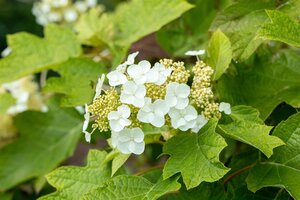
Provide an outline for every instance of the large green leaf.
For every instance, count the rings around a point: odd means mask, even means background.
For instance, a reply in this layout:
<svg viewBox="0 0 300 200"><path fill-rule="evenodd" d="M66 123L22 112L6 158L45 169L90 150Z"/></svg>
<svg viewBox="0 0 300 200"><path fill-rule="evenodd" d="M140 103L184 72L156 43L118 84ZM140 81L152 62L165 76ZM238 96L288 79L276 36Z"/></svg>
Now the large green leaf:
<svg viewBox="0 0 300 200"><path fill-rule="evenodd" d="M74 106L81 105L91 102L94 91L90 84L97 80L99 76L100 78L102 73L104 73L106 69L100 64L92 61L88 59L80 58L74 58L76 59L71 59L61 64L56 67L56 71L60 73L61 77L55 77L48 79L46 84L45 91L55 92L60 93L65 95L61 103L65 106Z"/></svg>
<svg viewBox="0 0 300 200"><path fill-rule="evenodd" d="M233 56L234 59L243 60L247 59L256 49L262 42L262 40L256 38L257 31L264 22L268 19L267 15L264 10L267 9L275 9L277 2L276 0L239 0L227 8L221 13L217 16L210 28L213 31L220 29L228 36L232 44Z"/></svg>
<svg viewBox="0 0 300 200"><path fill-rule="evenodd" d="M207 54L207 61L208 65L212 67L214 70L213 80L215 80L219 79L229 66L230 63L232 59L232 53L231 44L228 38L220 30L215 31L212 36L208 45Z"/></svg>
<svg viewBox="0 0 300 200"><path fill-rule="evenodd" d="M87 165L84 167L69 166L61 167L50 173L46 177L49 183L55 187L56 187L57 191L53 193L43 197L39 198L39 200L58 200L62 199L79 200L85 194L89 191L96 188L101 186L106 180L110 178L110 171L109 166L104 163L103 162L107 154L105 151L90 150L88 156Z"/></svg>
<svg viewBox="0 0 300 200"><path fill-rule="evenodd" d="M258 32L257 35L258 38L266 39L270 40L274 40L286 43L292 46L299 47L300 47L300 27L299 23L294 20L287 15L279 11L269 10L266 11L271 21L272 22L264 24Z"/></svg>
<svg viewBox="0 0 300 200"><path fill-rule="evenodd" d="M80 44L77 40L75 35L70 29L55 25L51 24L46 27L45 32L45 37L43 39L28 33L19 33L12 35L8 36L8 46L12 49L12 53L8 56L0 60L0 83L12 81L14 80L33 73L39 72L45 69L50 68L50 66L65 61L71 57L78 57L81 53L81 49Z"/></svg>
<svg viewBox="0 0 300 200"><path fill-rule="evenodd" d="M114 178L108 181L101 187L97 189L91 191L82 198L82 200L96 200L94 199L103 200L154 200L167 193L171 192L176 191L182 186L177 182L178 176L165 180L160 180L155 184L151 183L146 179L142 177L136 176L121 175Z"/></svg>
<svg viewBox="0 0 300 200"><path fill-rule="evenodd" d="M256 108L260 111L262 119L266 119L277 105L284 101L295 107L300 107L300 78L299 80L300 72L299 64L300 62L300 56L296 51L290 50L283 50L269 57L264 55L249 65L237 65L237 69L236 73L228 74L229 73L224 74L217 84L217 90L222 101L229 102L234 105L238 105L242 104L249 105Z"/></svg>
<svg viewBox="0 0 300 200"><path fill-rule="evenodd" d="M44 174L50 171L66 158L72 154L80 135L80 130L82 125L80 117L76 111L72 109L62 109L58 107L56 101L52 100L49 108L50 110L46 113L34 112L32 111L23 113L17 116L15 122L16 126L20 132L20 136L17 141L6 146L0 150L0 190L7 190L20 183L27 180Z"/></svg>
<svg viewBox="0 0 300 200"><path fill-rule="evenodd" d="M229 170L219 160L219 155L222 150L226 147L226 143L224 139L219 135L215 133L216 123L218 123L214 120L210 120L210 121L206 126L201 129L199 134L183 133L176 136L170 139L164 146L163 150L164 154L168 154L171 156L166 163L163 172L163 177L166 179L179 172L182 174L183 180L185 184L188 189L193 188L197 186L204 181L209 182L213 182L218 180L224 176Z"/></svg>
<svg viewBox="0 0 300 200"><path fill-rule="evenodd" d="M264 153L269 158L273 153L273 149L284 144L278 137L269 135L272 128L271 126L267 126L263 124L262 120L258 117L259 115L257 110L248 106L237 106L232 108L232 114L230 115L233 120L234 121L230 123L225 125L219 125L219 127L227 137L228 136L231 138L242 142L250 145L258 149Z"/></svg>
<svg viewBox="0 0 300 200"><path fill-rule="evenodd" d="M274 131L273 135L278 137L282 139L286 144L285 146L279 147L274 150L274 154L269 160L259 163L251 170L249 175L247 179L247 184L249 189L254 192L264 187L280 187L285 189L296 199L300 199L300 136L300 113L297 113L285 121L279 124Z"/></svg>

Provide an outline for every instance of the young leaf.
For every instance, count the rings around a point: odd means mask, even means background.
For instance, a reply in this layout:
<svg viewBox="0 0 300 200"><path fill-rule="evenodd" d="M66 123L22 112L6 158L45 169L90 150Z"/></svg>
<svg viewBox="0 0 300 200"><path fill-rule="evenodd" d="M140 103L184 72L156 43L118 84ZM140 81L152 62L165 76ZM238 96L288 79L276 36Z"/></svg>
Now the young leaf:
<svg viewBox="0 0 300 200"><path fill-rule="evenodd" d="M60 73L61 77L57 77L49 78L45 87L44 90L50 92L55 92L60 93L65 95L62 101L62 106L75 106L82 105L91 101L94 94L91 86L91 82L97 81L97 78L102 76L101 75L105 70L104 66L98 63L96 63L88 59L80 58L75 58L73 59L69 59L68 61L56 66L56 71Z"/></svg>
<svg viewBox="0 0 300 200"><path fill-rule="evenodd" d="M237 70L236 74L230 74L228 73L224 74L217 84L217 90L220 97L221 101L230 102L231 104L238 105L245 104L257 108L261 114L262 119L266 119L277 105L284 101L295 107L300 107L300 78L299 80L300 72L298 63L300 63L300 57L296 51L290 50L283 50L269 57L262 57L255 62L248 65L237 65Z"/></svg>
<svg viewBox="0 0 300 200"><path fill-rule="evenodd" d="M63 62L72 57L78 57L81 53L81 47L74 33L69 29L57 25L51 24L45 28L45 38L43 39L35 36L28 33L19 33L12 35L8 36L8 46L12 49L12 53L8 56L0 60L0 83L12 81L22 77L28 75L50 68L51 65L57 64Z"/></svg>
<svg viewBox="0 0 300 200"><path fill-rule="evenodd" d="M79 200L85 194L89 191L98 187L103 184L106 180L110 178L110 171L108 165L102 163L106 156L106 152L94 150L90 150L88 155L87 166L83 167L69 166L59 168L52 172L46 176L47 179L50 184L57 188L57 191L53 193L40 198L38 200L47 200L66 199Z"/></svg>
<svg viewBox="0 0 300 200"><path fill-rule="evenodd" d="M197 186L204 181L209 182L213 182L218 180L224 176L229 170L219 160L219 155L222 150L226 147L226 143L224 139L219 135L215 133L216 123L218 123L214 120L210 120L210 121L206 126L201 129L199 134L193 134L183 133L173 137L166 143L163 149L164 154L169 154L170 157L166 163L163 171L163 175L164 179L168 178L177 173L180 172L182 176L187 189L193 188Z"/></svg>
<svg viewBox="0 0 300 200"><path fill-rule="evenodd" d="M274 150L274 155L267 161L258 163L255 167L251 170L247 179L247 184L249 189L254 192L264 187L280 187L286 189L294 199L300 199L300 181L299 183L300 175L300 156L299 158L300 152L300 113L297 113L278 125L274 131L273 135L278 137L282 139L286 144L285 146L279 147Z"/></svg>
<svg viewBox="0 0 300 200"><path fill-rule="evenodd" d="M82 124L82 120L78 114L74 109L62 109L58 107L56 100L52 100L47 113L33 112L31 111L23 113L17 116L15 122L16 126L20 132L20 137L14 142L0 149L0 191L9 189L22 182L47 173L55 167L66 158L71 155L79 138Z"/></svg>
<svg viewBox="0 0 300 200"><path fill-rule="evenodd" d="M230 63L232 59L232 53L231 44L229 40L223 32L218 29L216 32L214 32L212 36L208 45L207 54L207 61L208 65L212 67L214 70L213 80L215 80L219 79L229 66Z"/></svg>
<svg viewBox="0 0 300 200"><path fill-rule="evenodd" d="M260 29L257 34L257 38L260 38L269 40L273 40L283 42L296 47L300 47L300 24L298 23L287 15L282 12L273 10L268 10L266 11L271 21L270 23L267 23L263 25Z"/></svg>
<svg viewBox="0 0 300 200"><path fill-rule="evenodd" d="M146 179L142 177L136 176L121 175L114 178L108 181L101 187L91 191L82 198L82 200L92 200L96 199L101 200L139 200L144 199L151 200L155 200L167 193L171 192L176 191L181 187L177 181L179 177L173 177L169 179L164 180L160 180L155 184L151 183Z"/></svg>
<svg viewBox="0 0 300 200"><path fill-rule="evenodd" d="M262 40L256 38L256 33L260 26L267 20L267 16L264 10L267 9L272 9L276 7L277 1L275 0L266 1L256 0L239 0L234 3L217 16L212 24L210 29L213 31L220 29L223 31L230 40L232 45L233 57L236 60L246 60L256 49L262 42Z"/></svg>

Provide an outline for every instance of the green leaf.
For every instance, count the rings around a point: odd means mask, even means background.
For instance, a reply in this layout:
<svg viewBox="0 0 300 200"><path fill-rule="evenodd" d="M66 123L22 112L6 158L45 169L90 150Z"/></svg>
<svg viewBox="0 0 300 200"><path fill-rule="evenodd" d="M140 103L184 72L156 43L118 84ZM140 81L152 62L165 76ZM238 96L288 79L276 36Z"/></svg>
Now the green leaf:
<svg viewBox="0 0 300 200"><path fill-rule="evenodd" d="M8 46L12 49L12 53L8 56L0 60L0 83L8 82L22 77L28 75L41 71L45 69L49 69L52 65L57 64L63 62L72 57L78 57L81 53L81 49L80 44L77 40L75 35L70 29L61 27L61 26L50 24L45 29L45 38L43 39L28 33L19 33L12 35L8 36Z"/></svg>
<svg viewBox="0 0 300 200"><path fill-rule="evenodd" d="M207 62L215 71L214 70L213 80L215 80L219 79L229 66L230 63L232 59L232 53L231 44L229 40L223 32L218 29L216 32L214 32L212 36L208 45L207 54Z"/></svg>
<svg viewBox="0 0 300 200"><path fill-rule="evenodd" d="M226 147L226 143L224 139L219 135L215 133L216 123L218 123L214 120L210 120L210 122L206 126L201 129L199 134L183 133L173 137L165 143L163 150L164 154L169 154L170 156L166 163L163 171L163 175L164 179L168 178L177 173L180 172L182 176L187 189L193 188L197 186L204 181L209 182L213 182L218 180L224 176L229 170L229 169L222 164L219 160L219 155L222 150Z"/></svg>
<svg viewBox="0 0 300 200"><path fill-rule="evenodd" d="M260 29L257 34L257 38L260 38L269 40L273 40L283 42L296 47L300 47L300 27L299 23L294 20L287 15L279 11L272 10L268 10L266 11L271 21L270 23L267 23L263 25Z"/></svg>
<svg viewBox="0 0 300 200"><path fill-rule="evenodd" d="M255 109L249 106L234 106L232 109L232 113L230 116L234 121L228 124L222 126L222 124L218 126L226 136L250 145L258 149L264 153L269 158L272 154L274 148L285 144L277 137L269 135L272 128L273 127L264 125L263 121L259 117L259 112Z"/></svg>
<svg viewBox="0 0 300 200"><path fill-rule="evenodd" d="M39 200L55 200L66 199L79 200L85 194L89 191L98 187L103 184L106 180L110 178L110 171L108 166L103 162L107 154L105 151L90 150L88 156L87 160L87 164L85 167L69 166L60 167L46 176L49 183L55 187L56 187L57 191L53 193L43 197L39 198Z"/></svg>
<svg viewBox="0 0 300 200"><path fill-rule="evenodd" d="M260 111L262 119L266 119L271 113L275 107L283 101L295 107L300 107L300 78L299 80L300 72L299 64L300 62L300 56L296 51L290 50L283 50L273 54L269 57L263 56L252 63L248 65L241 64L237 64L236 73L232 74L226 73L219 80L216 87L221 101L229 102L233 105L249 105L256 108Z"/></svg>
<svg viewBox="0 0 300 200"><path fill-rule="evenodd" d="M20 132L20 137L14 142L0 149L0 191L9 189L20 183L30 179L47 173L54 168L65 159L72 154L80 135L81 125L82 127L81 119L78 114L74 109L62 109L57 106L56 100L52 100L47 113L34 112L32 111L22 113L16 117L15 124Z"/></svg>
<svg viewBox="0 0 300 200"><path fill-rule="evenodd" d="M275 9L278 2L275 0L261 1L263 0L239 0L227 8L221 13L218 15L212 24L210 30L215 31L218 29L222 30L230 40L232 45L233 57L236 60L246 60L257 48L262 42L262 40L256 38L257 31L261 26L268 18L264 10L267 9Z"/></svg>
<svg viewBox="0 0 300 200"><path fill-rule="evenodd" d="M7 93L2 93L4 94L0 94L0 115L3 114L5 114L9 108L10 107L14 105L15 105L16 101L11 94Z"/></svg>
<svg viewBox="0 0 300 200"><path fill-rule="evenodd" d="M155 184L151 183L146 179L142 177L136 176L121 175L114 178L108 181L101 187L97 189L91 191L82 198L82 200L92 200L96 199L101 200L142 200L154 200L165 194L170 192L177 191L181 186L177 181L179 176L164 180L160 180Z"/></svg>
<svg viewBox="0 0 300 200"><path fill-rule="evenodd" d="M56 67L56 71L60 73L61 77L57 77L49 78L45 87L44 90L48 92L55 92L59 93L64 94L64 98L62 100L62 106L75 106L82 105L91 101L94 94L94 91L90 84L93 83L107 70L100 64L92 61L88 59L82 58L74 58L76 59L71 59L61 64Z"/></svg>
<svg viewBox="0 0 300 200"><path fill-rule="evenodd" d="M254 168L252 168L247 179L247 184L249 189L254 192L264 187L280 187L285 189L289 192L292 197L296 199L300 199L300 181L299 183L300 175L300 120L300 113L297 113L289 118L278 125L274 131L273 135L278 137L282 139L287 145L279 147L274 150L274 154L269 160L262 162L258 163Z"/></svg>

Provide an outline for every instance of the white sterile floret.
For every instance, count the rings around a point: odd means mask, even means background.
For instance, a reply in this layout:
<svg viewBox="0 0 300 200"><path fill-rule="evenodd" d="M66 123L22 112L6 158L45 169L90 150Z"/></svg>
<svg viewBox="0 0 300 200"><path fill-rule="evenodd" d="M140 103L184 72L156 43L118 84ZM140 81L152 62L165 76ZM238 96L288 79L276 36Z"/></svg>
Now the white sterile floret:
<svg viewBox="0 0 300 200"><path fill-rule="evenodd" d="M99 77L98 80L96 87L95 94L93 100L94 101L97 97L101 95L102 87L105 79L105 75L103 73L100 79Z"/></svg>
<svg viewBox="0 0 300 200"><path fill-rule="evenodd" d="M170 107L174 107L178 109L183 109L188 105L189 101L188 97L190 93L190 87L186 84L182 83L180 84L176 82L171 82L173 83L168 84L166 93L165 100L169 106Z"/></svg>
<svg viewBox="0 0 300 200"><path fill-rule="evenodd" d="M231 113L231 105L230 104L225 102L221 102L219 106L219 110L220 112L224 112L225 114L230 115Z"/></svg>
<svg viewBox="0 0 300 200"><path fill-rule="evenodd" d="M145 102L146 88L144 85L138 84L132 81L127 81L123 86L120 97L120 101L123 103L135 105L133 106L138 107L140 108L143 107Z"/></svg>
<svg viewBox="0 0 300 200"><path fill-rule="evenodd" d="M107 74L107 78L109 79L109 85L112 86L116 86L121 85L127 82L128 81L126 75L125 76L122 72L115 70L116 71L112 71Z"/></svg>
<svg viewBox="0 0 300 200"><path fill-rule="evenodd" d="M192 56L196 56L205 54L205 50L199 50L197 51L193 50L189 50L191 51L187 51L185 54L185 55Z"/></svg>
<svg viewBox="0 0 300 200"><path fill-rule="evenodd" d="M192 132L197 133L198 133L201 128L206 124L207 124L208 121L209 120L202 115L200 115L196 118L196 122L193 128L192 126Z"/></svg>
<svg viewBox="0 0 300 200"><path fill-rule="evenodd" d="M118 149L121 153L126 154L135 153L133 154L139 155L143 153L145 148L144 135L143 131L139 128L135 128L129 129L130 128L126 128L120 132L114 132L113 130L111 137L112 141L112 145L113 147Z"/></svg>
<svg viewBox="0 0 300 200"><path fill-rule="evenodd" d="M84 134L85 132L85 138L87 142L90 142L91 138L91 133L87 132L86 130L87 130L90 118L90 114L88 110L88 106L89 105L85 104L85 112L84 116L85 120L83 124L82 131Z"/></svg>
<svg viewBox="0 0 300 200"><path fill-rule="evenodd" d="M156 71L158 74L158 80L153 83L157 85L161 85L166 82L168 75L169 77L172 71L172 69L171 68L167 68L163 65L159 63L155 63L154 67L152 69Z"/></svg>
<svg viewBox="0 0 300 200"><path fill-rule="evenodd" d="M48 15L48 20L51 22L57 22L61 20L62 18L61 14L56 12L50 12Z"/></svg>
<svg viewBox="0 0 300 200"><path fill-rule="evenodd" d="M128 119L131 113L130 108L126 105L122 105L117 108L117 111L111 111L108 115L109 124L112 131L118 132L124 129L124 127L129 126L131 123L132 122Z"/></svg>
<svg viewBox="0 0 300 200"><path fill-rule="evenodd" d="M169 115L171 119L171 124L173 128L177 129L177 128L183 131L187 131L189 129L194 127L196 123L196 120L198 116L196 109L193 106L189 105L184 109L182 109L180 110L175 108L171 108L168 114L170 114Z"/></svg>
<svg viewBox="0 0 300 200"><path fill-rule="evenodd" d="M132 77L134 81L138 84L151 83L158 81L158 77L159 75L157 71L153 69L151 69L151 65L149 61L143 60L144 61L140 61L137 65L135 64L129 66L127 70L127 74L128 73L130 77Z"/></svg>
<svg viewBox="0 0 300 200"><path fill-rule="evenodd" d="M147 123L149 123L156 127L162 127L165 123L165 118L164 116L168 113L169 109L169 108L165 101L160 99L157 100L153 103L151 103L151 99L147 97L145 99L145 104L139 111L137 115L137 119L142 122Z"/></svg>
<svg viewBox="0 0 300 200"><path fill-rule="evenodd" d="M68 22L73 22L77 20L78 16L77 12L75 11L77 10L71 9L67 9L64 13L64 19Z"/></svg>
<svg viewBox="0 0 300 200"><path fill-rule="evenodd" d="M130 65L134 64L135 58L139 53L140 52L136 52L134 53L133 53L129 55L128 56L127 60L123 63L119 65L116 69L116 70L121 72L124 73L126 72L126 68L129 64Z"/></svg>

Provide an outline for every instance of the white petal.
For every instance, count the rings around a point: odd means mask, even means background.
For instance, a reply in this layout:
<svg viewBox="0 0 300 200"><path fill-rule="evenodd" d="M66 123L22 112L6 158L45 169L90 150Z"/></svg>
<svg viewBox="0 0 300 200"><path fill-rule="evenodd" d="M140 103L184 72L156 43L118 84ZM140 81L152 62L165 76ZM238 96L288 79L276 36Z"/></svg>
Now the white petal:
<svg viewBox="0 0 300 200"><path fill-rule="evenodd" d="M146 94L146 87L143 85L138 85L135 96L137 96L139 98L144 98Z"/></svg>
<svg viewBox="0 0 300 200"><path fill-rule="evenodd" d="M160 112L164 114L164 115L168 113L170 108L169 107L167 103L166 102L166 101L159 99L157 100L153 103L153 108L156 112L157 110L162 111Z"/></svg>
<svg viewBox="0 0 300 200"><path fill-rule="evenodd" d="M130 81L126 82L123 86L123 91L121 91L127 94L135 94L138 89L138 85L134 82L133 81Z"/></svg>
<svg viewBox="0 0 300 200"><path fill-rule="evenodd" d="M187 107L189 103L189 99L187 98L179 98L178 97L177 102L175 106L176 109L183 109Z"/></svg>
<svg viewBox="0 0 300 200"><path fill-rule="evenodd" d="M158 81L159 79L159 73L154 69L150 69L148 73L146 74L147 78L147 83L154 83Z"/></svg>
<svg viewBox="0 0 300 200"><path fill-rule="evenodd" d="M131 130L131 134L134 140L134 141L138 143L143 141L144 139L144 135L143 131L139 128L134 128L132 129Z"/></svg>
<svg viewBox="0 0 300 200"><path fill-rule="evenodd" d="M165 99L165 101L169 107L173 107L176 106L177 102L177 98L174 96L170 94L166 94Z"/></svg>
<svg viewBox="0 0 300 200"><path fill-rule="evenodd" d="M198 133L200 129L204 126L206 126L204 125L208 122L208 118L207 120L203 115L199 115L196 120L196 123L194 127L192 127L192 132Z"/></svg>
<svg viewBox="0 0 300 200"><path fill-rule="evenodd" d="M145 149L145 143L143 142L139 143L135 143L133 150L132 148L132 153L137 154L135 155L139 155L143 153Z"/></svg>
<svg viewBox="0 0 300 200"><path fill-rule="evenodd" d="M132 65L134 63L135 59L135 57L140 53L138 51L134 53L128 55L127 61L125 63L128 65Z"/></svg>
<svg viewBox="0 0 300 200"><path fill-rule="evenodd" d="M97 82L95 95L93 99L94 100L99 96L100 96L103 84L105 79L105 75L103 73L101 77L102 78L98 78L98 82Z"/></svg>
<svg viewBox="0 0 300 200"><path fill-rule="evenodd" d="M158 116L160 115L156 116L152 119L154 120L151 120L151 124L156 127L158 127L158 128L163 126L165 124L165 120L164 116Z"/></svg>
<svg viewBox="0 0 300 200"><path fill-rule="evenodd" d="M118 132L124 129L124 125L123 127L119 122L119 120L110 120L109 123L111 130L116 131L114 132Z"/></svg>
<svg viewBox="0 0 300 200"><path fill-rule="evenodd" d="M122 105L117 108L119 114L124 118L128 118L130 116L131 112L130 108L128 108L130 107L126 105Z"/></svg>
<svg viewBox="0 0 300 200"><path fill-rule="evenodd" d="M131 78L132 77L133 79L137 79L141 77L140 76L142 75L142 70L140 66L138 65L132 64L134 65L130 65L127 70L127 72Z"/></svg>
<svg viewBox="0 0 300 200"><path fill-rule="evenodd" d="M137 115L137 119L142 122L147 123L151 122L149 120L149 113L147 112L145 112L141 109L140 109Z"/></svg>
<svg viewBox="0 0 300 200"><path fill-rule="evenodd" d="M117 148L121 153L126 154L130 154L131 153L128 148L129 146L129 142L119 142Z"/></svg>
<svg viewBox="0 0 300 200"><path fill-rule="evenodd" d="M88 127L89 121L85 120L83 124L82 131L86 131Z"/></svg>
<svg viewBox="0 0 300 200"><path fill-rule="evenodd" d="M219 110L220 112L224 112L225 114L230 115L231 113L231 105L230 104L225 102L221 102L219 106Z"/></svg>
<svg viewBox="0 0 300 200"><path fill-rule="evenodd" d="M145 60L143 60L138 63L138 64L141 69L142 69L143 73L146 73L150 70L151 66L150 62Z"/></svg>
<svg viewBox="0 0 300 200"><path fill-rule="evenodd" d="M176 82L172 82L168 84L167 87L167 95L168 93L171 94L176 94L176 91L179 85L180 84Z"/></svg>
<svg viewBox="0 0 300 200"><path fill-rule="evenodd" d="M115 149L117 145L118 145L119 141L119 132L116 132L112 131L111 134L111 139L112 145Z"/></svg>
<svg viewBox="0 0 300 200"><path fill-rule="evenodd" d="M118 120L120 117L119 113L116 111L110 111L112 112L108 113L108 120Z"/></svg>
<svg viewBox="0 0 300 200"><path fill-rule="evenodd" d="M205 54L205 50L199 50L197 51L193 50L189 50L191 51L187 51L185 54L185 55L192 56L196 56Z"/></svg>
<svg viewBox="0 0 300 200"><path fill-rule="evenodd" d="M180 84L177 89L176 92L177 96L181 98L185 98L189 96L190 92L190 87L188 85L184 84Z"/></svg>
<svg viewBox="0 0 300 200"><path fill-rule="evenodd" d="M128 126L132 123L131 122L130 120L125 118L121 118L120 120L119 118L119 124L124 127Z"/></svg>
<svg viewBox="0 0 300 200"><path fill-rule="evenodd" d="M143 107L145 102L144 103L144 98L135 98L133 102L132 103L133 105L139 108L142 108Z"/></svg>
<svg viewBox="0 0 300 200"><path fill-rule="evenodd" d="M186 125L186 121L184 119L180 118L178 119L171 119L171 123L172 125L175 129L182 126Z"/></svg>
<svg viewBox="0 0 300 200"><path fill-rule="evenodd" d="M86 131L84 131L85 135L85 139L87 143L88 141L90 144L91 138L91 133L90 133Z"/></svg>

